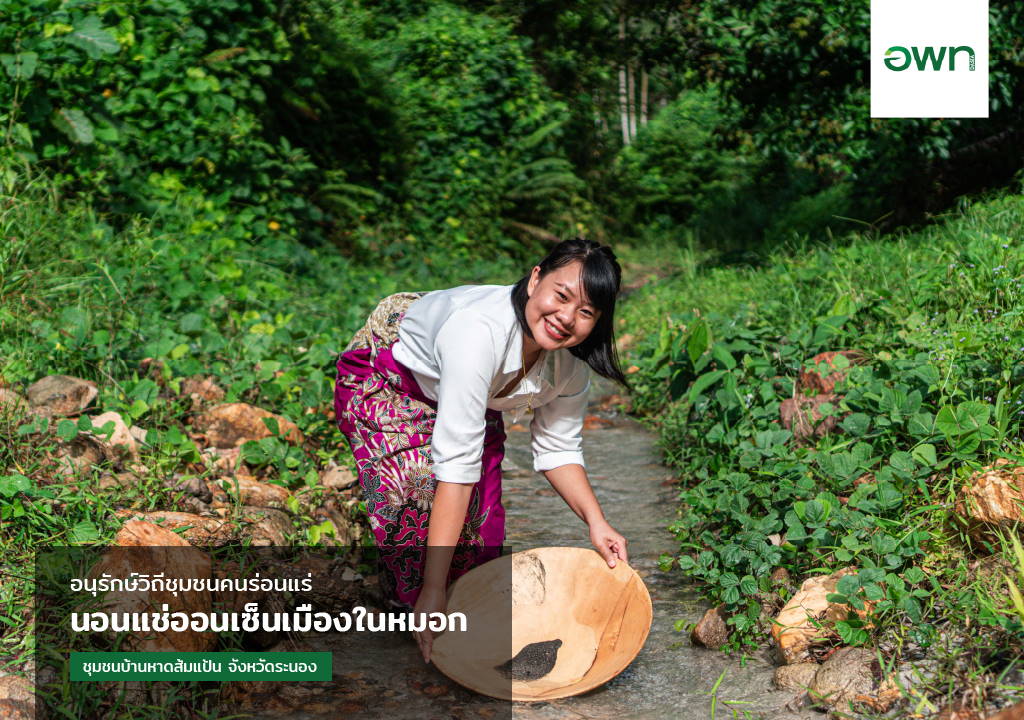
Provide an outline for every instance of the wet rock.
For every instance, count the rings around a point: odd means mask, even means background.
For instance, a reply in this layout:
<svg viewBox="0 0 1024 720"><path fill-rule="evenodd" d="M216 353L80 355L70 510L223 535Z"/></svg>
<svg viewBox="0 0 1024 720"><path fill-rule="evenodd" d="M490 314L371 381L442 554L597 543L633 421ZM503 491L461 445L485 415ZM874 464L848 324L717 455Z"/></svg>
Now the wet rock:
<svg viewBox="0 0 1024 720"><path fill-rule="evenodd" d="M777 687L806 693L811 687L819 667L817 663L809 662L781 666L776 669L773 681Z"/></svg>
<svg viewBox="0 0 1024 720"><path fill-rule="evenodd" d="M1001 458L993 464L981 469L968 479L961 491L953 510L975 540L990 537L998 530L1013 531L1024 519L1024 467L1012 465L1008 460Z"/></svg>
<svg viewBox="0 0 1024 720"><path fill-rule="evenodd" d="M191 399L193 410L199 409L206 403L220 403L225 396L225 392L215 381L214 377L198 376L192 376L184 380L181 385L181 395Z"/></svg>
<svg viewBox="0 0 1024 720"><path fill-rule="evenodd" d="M843 647L834 652L819 668L810 689L811 698L818 704L838 710L845 710L853 703L861 704L873 697L876 685L873 669L875 655L873 651L862 648Z"/></svg>
<svg viewBox="0 0 1024 720"><path fill-rule="evenodd" d="M729 640L729 634L725 615L720 606L708 610L698 622L691 633L691 639L693 643L711 649L719 649Z"/></svg>
<svg viewBox="0 0 1024 720"><path fill-rule="evenodd" d="M26 395L32 411L45 417L75 416L80 414L98 395L97 386L91 381L63 375L52 375L40 379L27 388Z"/></svg>
<svg viewBox="0 0 1024 720"><path fill-rule="evenodd" d="M326 489L337 491L346 490L358 484L358 479L355 474L350 470L337 465L332 465L323 471L320 476L320 485Z"/></svg>
<svg viewBox="0 0 1024 720"><path fill-rule="evenodd" d="M280 436L291 444L298 445L304 441L302 434L294 423L280 416L263 409L244 403L231 403L214 407L198 417L193 424L196 429L205 433L208 444L218 448L226 448L237 447L248 441L270 437L272 433L266 425L264 419L274 418L277 422Z"/></svg>
<svg viewBox="0 0 1024 720"><path fill-rule="evenodd" d="M29 406L28 401L15 392L5 388L0 388L0 417L8 417L12 419L18 419L29 413Z"/></svg>
<svg viewBox="0 0 1024 720"><path fill-rule="evenodd" d="M827 403L835 407L838 402L838 396L830 393L819 394L811 396L798 393L794 397L788 398L780 404L780 417L783 427L791 431L795 440L799 442L814 437L820 437L835 430L838 426L839 417L835 414L825 417L822 412L821 406Z"/></svg>
<svg viewBox="0 0 1024 720"><path fill-rule="evenodd" d="M832 393L837 383L845 379L848 374L848 367L865 363L867 358L863 352L856 350L844 350L842 351L832 351L820 353L811 359L800 373L798 383L798 388L806 394L825 393ZM843 356L847 362L847 366L841 369L837 368L836 357ZM823 364L832 370L820 373L817 368Z"/></svg>
<svg viewBox="0 0 1024 720"><path fill-rule="evenodd" d="M108 550L90 571L90 577L100 577L104 572L115 578L129 578L133 572L154 576L162 573L165 578L188 578L211 577L211 563L209 557L199 550L188 546L186 542L169 530L147 522L128 521L115 536L114 544L120 548L134 548L130 553L116 549ZM147 612L166 604L170 612L209 613L212 606L210 592L193 590L176 592L155 588L147 592L108 592L102 600L101 611L111 613L132 613ZM198 633L189 629L181 632L165 632L125 633L120 648L130 651L164 651L201 652L211 649L216 643L216 633Z"/></svg>
<svg viewBox="0 0 1024 720"><path fill-rule="evenodd" d="M231 477L227 477L205 483L211 499L206 501L214 508L228 508L237 505L256 507L269 507L283 509L287 507L287 502L291 494L285 487L262 482L252 476L239 473Z"/></svg>
<svg viewBox="0 0 1024 720"><path fill-rule="evenodd" d="M820 620L834 621L846 618L850 610L848 606L828 602L827 595L834 592L839 578L856 572L855 568L849 567L840 570L829 576L815 576L804 581L799 591L792 596L777 616L771 630L782 660L786 665L812 660L808 650L814 642L829 632L827 625Z"/></svg>

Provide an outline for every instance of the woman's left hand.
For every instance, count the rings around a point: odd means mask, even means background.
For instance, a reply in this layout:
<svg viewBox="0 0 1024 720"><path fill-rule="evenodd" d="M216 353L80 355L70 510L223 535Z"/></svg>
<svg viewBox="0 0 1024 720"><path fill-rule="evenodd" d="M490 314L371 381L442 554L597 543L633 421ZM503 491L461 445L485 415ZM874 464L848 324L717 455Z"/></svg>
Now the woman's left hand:
<svg viewBox="0 0 1024 720"><path fill-rule="evenodd" d="M597 551L606 561L610 567L614 568L618 560L628 563L627 540L619 533L605 520L600 520L590 525L590 540Z"/></svg>

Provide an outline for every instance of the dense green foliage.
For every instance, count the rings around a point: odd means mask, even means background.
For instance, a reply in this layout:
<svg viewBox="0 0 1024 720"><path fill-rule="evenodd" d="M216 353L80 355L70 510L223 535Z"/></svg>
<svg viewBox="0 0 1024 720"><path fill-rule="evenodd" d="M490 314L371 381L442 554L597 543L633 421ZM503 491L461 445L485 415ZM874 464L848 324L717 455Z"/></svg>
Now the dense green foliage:
<svg viewBox="0 0 1024 720"><path fill-rule="evenodd" d="M871 119L869 109L870 8L867 4L820 2L813 0L714 0L702 4L710 74L719 81L742 115L741 124L763 150L784 155L795 167L815 170L823 188L838 182L853 182L857 195L846 211L870 222L890 213L900 222L943 208L957 195L1008 181L1020 168L1020 129L1024 115L1024 49L1018 41L1024 22L1024 12L1019 3L1002 0L989 3L991 115L986 119L915 119L889 120Z"/></svg>
<svg viewBox="0 0 1024 720"><path fill-rule="evenodd" d="M775 256L770 267L750 272L724 268L660 284L632 307L667 320L637 351L636 400L641 411L657 414L665 451L683 480L681 516L674 526L683 551L672 559L687 575L703 580L712 599L724 603L739 638L751 637L774 593L772 570L783 566L796 578L853 564L861 570L839 588L858 605L870 599L875 632L904 632L922 647L936 641L938 628L961 613L1018 635L1024 630L988 590L975 596L952 562L962 538L948 514L964 476L997 457L1019 458L1024 394L1023 336L1018 320L1024 295L1024 255L1018 239L1024 223L1024 201L1013 196L973 208L962 218L918 234L892 239L858 238L845 247L806 249ZM832 431L802 441L780 423L781 404L797 395L796 378L802 370L828 375L837 369L845 374L814 424L832 416L838 424ZM848 349L863 353L865 364L807 365L818 352ZM865 643L869 636L862 621L849 620L836 628L843 643Z"/></svg>

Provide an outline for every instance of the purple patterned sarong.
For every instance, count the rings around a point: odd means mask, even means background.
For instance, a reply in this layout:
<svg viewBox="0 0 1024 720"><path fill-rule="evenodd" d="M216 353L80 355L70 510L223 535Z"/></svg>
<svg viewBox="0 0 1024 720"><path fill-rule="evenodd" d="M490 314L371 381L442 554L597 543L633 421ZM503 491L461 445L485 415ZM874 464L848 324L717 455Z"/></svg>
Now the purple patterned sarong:
<svg viewBox="0 0 1024 720"><path fill-rule="evenodd" d="M338 426L350 444L358 469L358 477L372 530L380 555L380 583L389 602L412 608L421 590L429 516L437 480L432 472L430 445L436 414L436 403L423 394L410 370L393 358L391 351L393 339L372 334L341 354L338 360L334 404ZM501 465L506 437L500 411L487 410L481 479L474 485L463 530L452 560L449 582L482 563L499 556L504 539L504 509L501 503ZM386 318L396 333L405 308Z"/></svg>

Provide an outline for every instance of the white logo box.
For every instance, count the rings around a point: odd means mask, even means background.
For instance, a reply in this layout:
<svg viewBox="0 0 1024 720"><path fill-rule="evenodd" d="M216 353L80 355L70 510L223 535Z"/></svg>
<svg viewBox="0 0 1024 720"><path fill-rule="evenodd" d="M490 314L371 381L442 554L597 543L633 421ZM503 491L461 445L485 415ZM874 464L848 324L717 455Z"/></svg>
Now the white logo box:
<svg viewBox="0 0 1024 720"><path fill-rule="evenodd" d="M980 118L989 116L988 83L988 0L871 0L871 49L870 64L871 118ZM911 56L908 68L899 72L885 65L886 51L894 47L904 48ZM955 69L949 69L952 49L965 46L972 48L975 56L974 70L969 69L969 54L963 49L955 54ZM897 67L904 66L907 54L897 50L889 57ZM918 60L929 54L932 60L924 62L925 69L919 69ZM941 55L941 67L935 70L935 60Z"/></svg>

